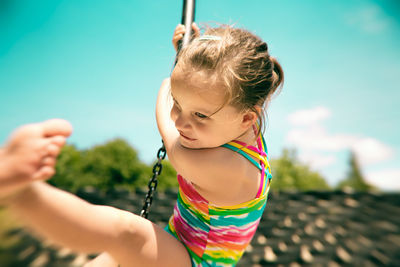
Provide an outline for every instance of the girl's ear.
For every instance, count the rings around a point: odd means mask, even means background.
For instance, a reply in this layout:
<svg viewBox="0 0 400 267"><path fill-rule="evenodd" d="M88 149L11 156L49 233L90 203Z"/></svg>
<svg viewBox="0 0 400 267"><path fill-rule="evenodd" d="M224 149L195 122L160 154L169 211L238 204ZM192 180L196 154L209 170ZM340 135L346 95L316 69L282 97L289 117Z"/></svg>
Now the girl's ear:
<svg viewBox="0 0 400 267"><path fill-rule="evenodd" d="M258 118L258 117L257 113L251 110L244 112L242 119L242 126L244 129L248 129L250 127L255 124ZM258 112L258 109L257 110Z"/></svg>
<svg viewBox="0 0 400 267"><path fill-rule="evenodd" d="M261 107L257 105L254 107L256 111L253 110L249 110L244 113L242 119L242 125L244 129L247 129L256 123L258 118L258 114L261 114Z"/></svg>

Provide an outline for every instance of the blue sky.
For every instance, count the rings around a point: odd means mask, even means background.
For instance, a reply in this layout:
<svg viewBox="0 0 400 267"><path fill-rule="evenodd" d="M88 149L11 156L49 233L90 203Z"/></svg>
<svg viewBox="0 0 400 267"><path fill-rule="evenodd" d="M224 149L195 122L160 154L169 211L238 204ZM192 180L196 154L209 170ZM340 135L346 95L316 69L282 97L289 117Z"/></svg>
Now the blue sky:
<svg viewBox="0 0 400 267"><path fill-rule="evenodd" d="M268 43L271 54L279 60L285 72L286 82L281 93L269 105L266 135L271 158L279 156L283 148L296 148L300 159L322 173L333 186L346 175L349 150L355 151L365 175L370 182L386 190L400 190L400 157L399 124L400 110L397 103L400 98L400 4L394 0L332 1L280 1L198 0L196 4L196 21L234 24L248 29L260 36ZM117 137L125 138L137 149L142 160L148 163L152 161L161 142L156 126L154 110L157 91L162 80L170 74L174 58L174 52L171 42L173 30L180 20L183 1L83 0L1 0L0 5L0 142L4 142L11 131L19 125L55 117L65 118L74 125L74 133L69 142L83 149Z"/></svg>

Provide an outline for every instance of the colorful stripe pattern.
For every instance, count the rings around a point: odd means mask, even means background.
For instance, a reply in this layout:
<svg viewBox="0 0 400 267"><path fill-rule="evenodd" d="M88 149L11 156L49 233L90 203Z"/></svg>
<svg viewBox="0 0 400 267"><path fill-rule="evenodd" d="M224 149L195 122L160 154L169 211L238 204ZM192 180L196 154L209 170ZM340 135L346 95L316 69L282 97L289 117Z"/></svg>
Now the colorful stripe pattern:
<svg viewBox="0 0 400 267"><path fill-rule="evenodd" d="M264 140L261 135L257 140L258 148L237 141L233 141L223 146L239 153L248 159L262 171L262 177L259 190L256 198L247 202L232 206L217 207L210 203L198 193L190 182L178 175L179 188L178 199L166 230L172 234L185 245L191 257L193 267L214 266L233 266L238 262L247 246L250 242L255 233L267 202L270 180L272 178L267 158L267 151ZM258 162L248 155L251 155L259 160Z"/></svg>

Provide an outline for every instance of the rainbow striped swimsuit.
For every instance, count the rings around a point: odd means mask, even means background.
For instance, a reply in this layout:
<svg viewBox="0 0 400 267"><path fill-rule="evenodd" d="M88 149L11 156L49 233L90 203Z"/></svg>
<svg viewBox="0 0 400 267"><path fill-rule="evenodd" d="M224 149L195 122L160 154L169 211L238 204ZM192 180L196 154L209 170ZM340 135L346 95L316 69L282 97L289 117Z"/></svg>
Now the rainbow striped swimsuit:
<svg viewBox="0 0 400 267"><path fill-rule="evenodd" d="M272 177L270 167L267 160L267 151L263 137L260 135L257 141L258 148L238 141L232 141L222 146L241 154L253 163L262 173L262 177L259 189L255 199L233 206L215 206L210 203L198 193L190 182L178 175L179 188L178 199L168 225L165 229L168 232L184 244L190 255L192 262L192 267L218 266L235 266L240 259L255 233L267 202L270 180ZM259 160L258 162L248 155L253 156Z"/></svg>

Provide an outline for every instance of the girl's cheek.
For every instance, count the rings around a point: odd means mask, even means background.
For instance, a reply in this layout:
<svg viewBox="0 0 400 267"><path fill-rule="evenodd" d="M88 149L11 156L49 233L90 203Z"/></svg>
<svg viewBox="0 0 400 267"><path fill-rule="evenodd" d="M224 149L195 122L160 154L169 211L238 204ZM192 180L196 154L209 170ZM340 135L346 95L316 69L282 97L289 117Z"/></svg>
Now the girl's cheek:
<svg viewBox="0 0 400 267"><path fill-rule="evenodd" d="M207 127L205 123L197 121L194 121L193 124L197 130L198 129L200 131L206 131Z"/></svg>

